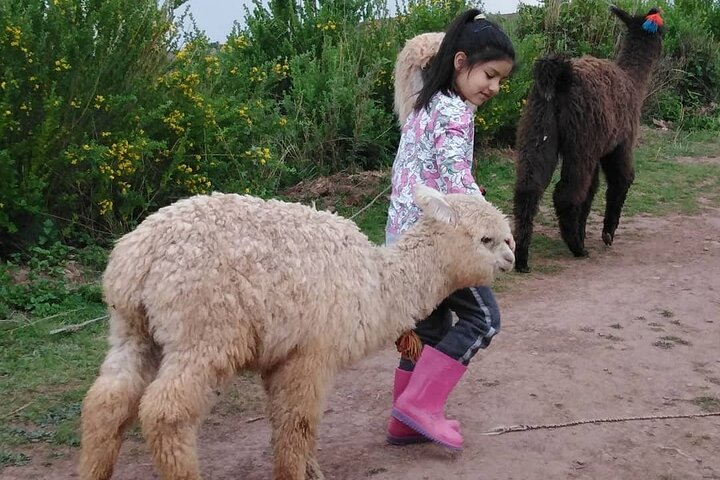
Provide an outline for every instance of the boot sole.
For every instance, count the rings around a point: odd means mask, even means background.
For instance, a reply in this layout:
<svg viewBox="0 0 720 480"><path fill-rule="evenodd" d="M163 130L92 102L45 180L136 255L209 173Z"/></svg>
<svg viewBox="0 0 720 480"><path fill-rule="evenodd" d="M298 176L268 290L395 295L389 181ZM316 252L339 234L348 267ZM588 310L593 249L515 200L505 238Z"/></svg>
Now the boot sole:
<svg viewBox="0 0 720 480"><path fill-rule="evenodd" d="M458 451L462 449L462 445L455 445L444 442L434 437L412 420L412 419L401 412L393 408L392 412L392 416L407 426L411 428L421 434L432 442L449 449L454 451Z"/></svg>
<svg viewBox="0 0 720 480"><path fill-rule="evenodd" d="M387 435L386 439L387 443L391 445L400 446L431 442L432 440L422 435L411 436L407 437L396 437Z"/></svg>

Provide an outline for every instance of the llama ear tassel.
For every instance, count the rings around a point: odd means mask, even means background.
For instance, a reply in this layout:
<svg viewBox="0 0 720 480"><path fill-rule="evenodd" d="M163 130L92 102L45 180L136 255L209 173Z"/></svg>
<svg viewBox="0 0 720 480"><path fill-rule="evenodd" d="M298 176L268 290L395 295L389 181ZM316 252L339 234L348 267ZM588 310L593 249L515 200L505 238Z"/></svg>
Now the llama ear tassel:
<svg viewBox="0 0 720 480"><path fill-rule="evenodd" d="M664 22L658 10L654 12L649 14L645 17L646 19L642 26L644 30L650 33L656 33L659 28L663 26Z"/></svg>

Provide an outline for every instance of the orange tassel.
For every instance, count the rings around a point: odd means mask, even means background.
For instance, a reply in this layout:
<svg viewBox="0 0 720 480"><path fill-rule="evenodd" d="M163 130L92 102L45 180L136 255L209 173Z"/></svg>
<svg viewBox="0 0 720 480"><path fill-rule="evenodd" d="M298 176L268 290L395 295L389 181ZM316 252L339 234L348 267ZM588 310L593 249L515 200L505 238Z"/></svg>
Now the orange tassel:
<svg viewBox="0 0 720 480"><path fill-rule="evenodd" d="M647 15L645 20L649 20L656 24L659 28L660 27L664 25L664 21L660 15L660 13L654 13L656 14Z"/></svg>
<svg viewBox="0 0 720 480"><path fill-rule="evenodd" d="M422 342L416 333L412 330L407 330L395 342L397 350L401 355L404 358L416 363L422 351Z"/></svg>

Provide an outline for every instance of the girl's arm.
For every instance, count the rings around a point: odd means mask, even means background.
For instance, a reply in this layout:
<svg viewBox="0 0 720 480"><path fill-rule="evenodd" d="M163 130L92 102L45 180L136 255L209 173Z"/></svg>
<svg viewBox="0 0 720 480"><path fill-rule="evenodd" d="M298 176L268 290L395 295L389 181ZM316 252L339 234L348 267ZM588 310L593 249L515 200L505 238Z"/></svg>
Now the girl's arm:
<svg viewBox="0 0 720 480"><path fill-rule="evenodd" d="M472 115L466 111L458 115L438 115L435 132L435 148L440 180L445 185L447 193L481 194L481 190L472 175L472 161L474 130Z"/></svg>

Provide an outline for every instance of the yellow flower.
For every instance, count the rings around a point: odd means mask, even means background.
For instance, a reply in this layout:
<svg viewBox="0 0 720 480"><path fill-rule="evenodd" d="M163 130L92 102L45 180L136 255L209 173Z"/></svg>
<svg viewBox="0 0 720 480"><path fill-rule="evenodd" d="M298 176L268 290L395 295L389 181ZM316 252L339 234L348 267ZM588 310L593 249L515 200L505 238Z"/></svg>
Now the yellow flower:
<svg viewBox="0 0 720 480"><path fill-rule="evenodd" d="M284 127L288 122L288 121L285 117L281 117L279 120L279 126Z"/></svg>
<svg viewBox="0 0 720 480"><path fill-rule="evenodd" d="M60 58L62 59L55 60L54 65L55 63L55 71L71 70L71 67L65 58Z"/></svg>
<svg viewBox="0 0 720 480"><path fill-rule="evenodd" d="M113 210L113 204L112 200L104 199L97 203L100 208L100 215L105 215Z"/></svg>

